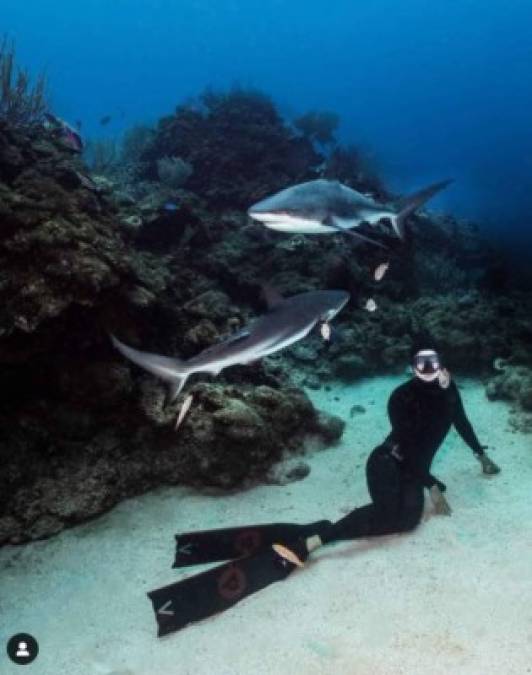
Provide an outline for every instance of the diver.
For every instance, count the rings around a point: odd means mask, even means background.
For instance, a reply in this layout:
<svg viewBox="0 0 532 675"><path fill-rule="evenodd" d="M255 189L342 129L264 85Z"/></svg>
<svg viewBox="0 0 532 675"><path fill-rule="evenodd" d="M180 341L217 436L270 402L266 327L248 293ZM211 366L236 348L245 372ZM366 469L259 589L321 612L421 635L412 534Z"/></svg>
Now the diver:
<svg viewBox="0 0 532 675"><path fill-rule="evenodd" d="M428 488L436 513L450 515L451 509L445 497L446 485L430 473L433 458L453 425L479 461L484 474L491 475L499 473L500 469L486 454L486 446L481 445L466 415L458 388L443 365L440 356L431 341L426 339L412 349L412 378L395 389L389 398L388 408L391 430L386 439L371 452L366 463L366 476L371 502L354 510L336 522L324 520L304 525L292 523L277 523L192 532L177 535L175 568L215 561L231 561L220 566L148 594L153 603L161 635L226 609L244 597L288 576L297 567L302 567L311 552L322 545L334 542L411 531L420 523L424 505L424 490ZM168 606L182 607L180 613L169 615Z"/></svg>
<svg viewBox="0 0 532 675"><path fill-rule="evenodd" d="M388 413L392 429L385 441L371 452L366 465L366 478L372 503L354 510L338 521L312 536L300 540L289 548L280 543L274 545L275 550L300 567L310 551L329 542L411 531L420 523L424 504L424 488L428 489L436 514L451 515L451 509L444 495L447 486L430 473L431 464L452 424L481 464L483 474L491 475L499 473L500 469L487 455L485 446L481 445L466 415L458 388L442 364L440 356L434 347L425 341L412 349L412 368L414 376L393 391L388 402Z"/></svg>

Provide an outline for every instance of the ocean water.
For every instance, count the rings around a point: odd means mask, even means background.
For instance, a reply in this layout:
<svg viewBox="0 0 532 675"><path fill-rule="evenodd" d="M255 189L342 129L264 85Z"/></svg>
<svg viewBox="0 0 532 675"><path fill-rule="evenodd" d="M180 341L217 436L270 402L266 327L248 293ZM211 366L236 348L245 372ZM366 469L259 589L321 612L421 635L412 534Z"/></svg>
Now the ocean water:
<svg viewBox="0 0 532 675"><path fill-rule="evenodd" d="M224 1L214 4L205 0L121 0L111 3L95 0L75 7L61 0L53 2L3 0L1 29L16 39L21 61L35 71L45 68L50 78L53 109L69 120L81 120L87 136L113 135L136 123L153 122L172 111L176 104L209 86L224 89L236 84L254 87L271 94L288 116L300 115L310 109L331 109L341 116L341 139L368 148L380 168L397 190L407 190L426 180L454 177L457 185L435 204L500 227L524 227L531 209L529 182L532 158L532 136L528 114L532 101L532 87L530 83L532 10L527 0L428 3L424 0L379 0L369 3L341 0L328 7L314 0ZM107 114L113 119L103 130L98 121Z"/></svg>
<svg viewBox="0 0 532 675"><path fill-rule="evenodd" d="M531 210L532 6L530 2L393 0L317 2L273 0L89 0L83 3L2 0L0 13L0 205L0 675L18 673L17 659L37 657L23 667L37 675L153 675L281 673L343 675L494 674L523 675L532 663L532 500L532 339ZM313 550L302 568L270 548L278 539L301 556L302 540L276 534L251 551L263 535L256 525L334 522L354 512L356 536ZM7 76L12 53L16 68L46 77L45 102L24 118L33 90ZM414 352L434 346L440 355L440 380L426 383L414 372ZM203 564L171 568L175 557L194 555L198 532L237 527L245 532L210 536ZM310 182L309 203L275 195L302 182ZM408 382L409 397L398 415L392 401ZM337 186L323 179L339 179L351 202L338 204ZM435 436L434 458L425 455L425 441ZM439 439L438 430L449 415L451 431ZM421 199L411 195L437 183Z"/></svg>

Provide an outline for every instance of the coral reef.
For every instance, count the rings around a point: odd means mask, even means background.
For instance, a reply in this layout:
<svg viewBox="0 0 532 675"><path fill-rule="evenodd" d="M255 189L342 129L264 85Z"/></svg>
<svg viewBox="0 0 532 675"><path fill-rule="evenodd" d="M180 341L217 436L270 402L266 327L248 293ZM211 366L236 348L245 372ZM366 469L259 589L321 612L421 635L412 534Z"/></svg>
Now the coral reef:
<svg viewBox="0 0 532 675"><path fill-rule="evenodd" d="M161 183L171 188L178 189L185 184L193 172L193 166L179 157L163 157L157 161L157 173Z"/></svg>
<svg viewBox="0 0 532 675"><path fill-rule="evenodd" d="M339 117L336 113L323 111L310 111L294 120L294 126L307 138L318 143L323 144L333 143L336 140L334 135L339 123Z"/></svg>
<svg viewBox="0 0 532 675"><path fill-rule="evenodd" d="M0 235L0 257L2 273L0 284L0 299L2 306L0 317L0 357L4 362L19 355L25 360L31 354L46 351L46 342L56 338L55 329L61 322L61 317L95 307L104 313L109 293L132 275L132 266L128 260L125 247L111 212L105 209L99 196L85 186L83 168L41 132L23 132L11 130L0 122L0 216L2 223Z"/></svg>
<svg viewBox="0 0 532 675"><path fill-rule="evenodd" d="M46 536L102 512L123 498L167 482L233 487L245 480L258 479L286 452L302 449L304 435L315 432L331 443L343 429L318 415L303 394L282 386L282 381L260 368L235 370L230 377L235 383L230 390L207 384L194 389L195 405L176 436L172 424L176 409L162 409L163 392L157 384L132 370L112 351L105 331L117 330L137 341L140 337L162 352L172 349L191 354L243 323L242 313L201 269L201 258L193 263L194 233L179 256L168 258L166 250L153 253L146 244L146 228L158 220L148 216L159 209L132 208L132 200L115 196L113 181L89 177L83 164L42 127L20 130L0 121L0 257L2 262L0 332L1 387L8 393L0 407L0 460L4 468L0 480L0 542L16 542ZM196 227L198 205L193 201L169 218L185 218ZM139 218L140 236L131 235L134 217Z"/></svg>
<svg viewBox="0 0 532 675"><path fill-rule="evenodd" d="M235 207L244 209L267 194L276 191L288 184L315 177L315 169L321 161L310 140L294 133L282 120L271 101L264 95L254 91L236 89L227 93L205 92L196 104L179 105L174 116L163 118L159 123L155 136L142 155L142 159L146 164L145 179L155 180L157 176L157 161L168 156L180 157L194 168L194 172L187 182L189 189L200 194L213 207Z"/></svg>
<svg viewBox="0 0 532 675"><path fill-rule="evenodd" d="M0 542L17 542L49 535L110 508L121 499L166 483L229 488L259 480L282 483L303 477L308 468L300 457L307 434L317 434L321 445L335 442L342 435L344 421L316 412L299 387L318 388L337 378L348 382L369 374L404 370L413 338L421 329L431 331L452 370L492 376L496 357L510 365L488 383L488 396L514 399L521 409L514 421L518 428L528 428L532 334L530 293L513 285L511 270L469 224L424 213L410 219L405 243L389 237L391 266L383 281L375 282L373 272L387 258L381 249L364 244L355 248L343 235L322 237L284 236L248 222L244 208L261 197L297 181L315 177L320 167L356 188L387 200L391 198L356 152L337 147L325 163L310 141L284 123L270 100L256 92L205 93L198 104L185 104L154 129L133 130L117 161L90 174L82 160L39 124L24 129L0 118L0 385L7 394L0 405ZM106 332L114 332L129 343L150 351L187 358L238 329L264 308L260 288L267 281L288 295L316 288L344 288L353 299L337 318L330 345L317 334L258 365L227 369L214 383L190 382L193 404L177 433L173 428L184 393L173 406L163 407L164 392L158 382L123 361L111 348ZM159 181L157 166L166 157L179 157L193 168L184 188L180 181ZM379 308L373 314L364 309L366 300L375 297Z"/></svg>

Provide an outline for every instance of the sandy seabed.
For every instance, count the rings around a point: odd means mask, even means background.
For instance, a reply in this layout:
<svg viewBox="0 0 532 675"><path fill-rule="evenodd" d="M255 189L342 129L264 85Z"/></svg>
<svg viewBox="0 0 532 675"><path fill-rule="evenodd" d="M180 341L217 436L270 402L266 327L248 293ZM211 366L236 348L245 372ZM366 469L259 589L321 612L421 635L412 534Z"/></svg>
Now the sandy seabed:
<svg viewBox="0 0 532 675"><path fill-rule="evenodd" d="M451 433L433 465L433 472L448 485L447 497L453 509L452 517L436 516L428 503L422 524L413 533L344 543L318 550L306 567L219 615L161 639L156 638L156 624L146 592L185 577L204 568L172 569L175 532L275 521L307 522L323 518L335 519L368 500L364 471L366 456L388 431L385 403L391 390L404 378L386 377L309 393L316 405L348 420L342 444L306 457L313 470L305 480L285 486L264 486L223 497L204 496L183 488L167 488L127 501L94 522L64 532L50 540L0 549L0 640L4 645L13 633L29 632L39 640L40 656L25 668L10 664L2 646L0 674L15 675L20 672L42 675L249 675L272 674L383 675L422 674L521 675L532 672L532 437L509 431L507 405L487 402L482 385L474 381L460 381L465 407L481 441L489 444L491 457L503 467L500 476L488 478L456 433ZM364 406L367 412L350 415L353 404Z"/></svg>

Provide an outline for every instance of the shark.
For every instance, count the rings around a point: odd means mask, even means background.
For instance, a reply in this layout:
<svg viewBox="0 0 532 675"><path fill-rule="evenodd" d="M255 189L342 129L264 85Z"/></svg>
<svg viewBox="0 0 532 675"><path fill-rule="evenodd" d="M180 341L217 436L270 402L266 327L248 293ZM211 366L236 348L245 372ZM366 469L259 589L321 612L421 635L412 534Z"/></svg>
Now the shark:
<svg viewBox="0 0 532 675"><path fill-rule="evenodd" d="M374 244L383 246L378 242L361 234L357 229L363 222L374 226L384 219L388 219L398 237L404 239L404 220L438 192L450 184L453 180L445 180L431 185L401 200L395 206L379 203L370 196L361 193L335 180L317 179L289 187L260 201L249 208L248 215L270 229L295 234L322 234L339 232L346 233Z"/></svg>
<svg viewBox="0 0 532 675"><path fill-rule="evenodd" d="M274 289L265 288L264 293L268 307L267 312L226 339L204 350L192 358L185 360L137 350L125 344L112 335L110 336L113 344L122 355L140 367L166 382L168 389L167 402L175 400L184 387L189 376L195 373L208 373L215 376L228 367L238 364L244 365L252 363L292 345L305 337L317 326L331 321L349 301L350 294L342 290L322 290L306 292L285 298Z"/></svg>

